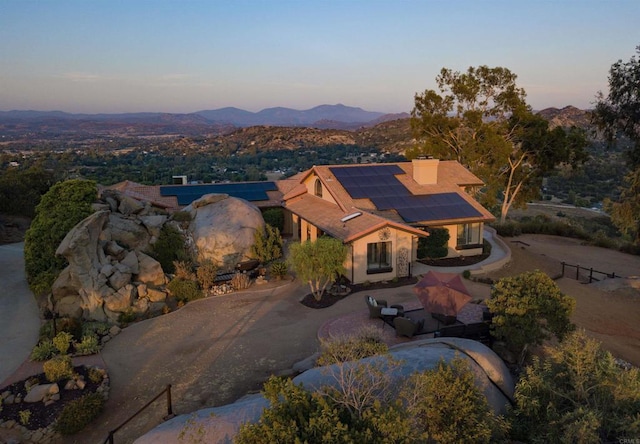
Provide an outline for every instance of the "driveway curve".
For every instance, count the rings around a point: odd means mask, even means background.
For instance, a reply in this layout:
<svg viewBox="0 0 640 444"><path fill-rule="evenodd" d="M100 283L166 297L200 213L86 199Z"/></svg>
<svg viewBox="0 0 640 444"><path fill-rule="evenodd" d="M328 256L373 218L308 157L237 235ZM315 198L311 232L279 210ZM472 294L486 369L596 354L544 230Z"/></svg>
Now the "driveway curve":
<svg viewBox="0 0 640 444"><path fill-rule="evenodd" d="M28 357L32 349L36 345L39 335L40 322L38 306L35 299L26 282L24 267L24 243L0 245L0 376L0 388L5 380L13 374Z"/></svg>

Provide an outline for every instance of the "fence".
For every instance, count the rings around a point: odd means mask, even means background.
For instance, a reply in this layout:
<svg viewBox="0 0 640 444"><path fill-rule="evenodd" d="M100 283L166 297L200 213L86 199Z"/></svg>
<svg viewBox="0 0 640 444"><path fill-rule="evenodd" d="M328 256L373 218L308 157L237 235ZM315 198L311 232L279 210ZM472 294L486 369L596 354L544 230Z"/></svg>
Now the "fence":
<svg viewBox="0 0 640 444"><path fill-rule="evenodd" d="M613 278L621 276L616 276L615 272L609 273L604 272L596 270L592 268L581 267L578 263L577 265L568 264L563 261L562 263L562 277L566 276L565 275L565 268L567 267L576 269L575 279L580 281L580 274L581 270L588 271L589 273L588 279L590 284L594 281L600 281L601 279L594 277L594 273L599 274L597 275L602 275L607 278Z"/></svg>
<svg viewBox="0 0 640 444"><path fill-rule="evenodd" d="M164 418L167 419L173 417L172 405L171 394L171 387L170 383L167 387L130 417L115 429L109 432L109 435L103 444L114 444L114 434L127 424L159 398L166 393L167 407L167 416Z"/></svg>

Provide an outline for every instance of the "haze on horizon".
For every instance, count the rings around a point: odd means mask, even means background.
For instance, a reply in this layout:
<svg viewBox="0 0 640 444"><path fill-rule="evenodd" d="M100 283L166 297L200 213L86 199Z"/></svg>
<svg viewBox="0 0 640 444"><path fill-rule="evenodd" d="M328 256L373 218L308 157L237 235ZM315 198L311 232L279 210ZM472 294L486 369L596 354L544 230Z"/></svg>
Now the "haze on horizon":
<svg viewBox="0 0 640 444"><path fill-rule="evenodd" d="M637 0L527 1L468 0L436 1L327 0L316 2L298 0L238 1L119 0L73 1L2 0L0 8L0 110L57 110L87 113L139 112L144 111L185 113L231 106L253 111L279 106L303 110L322 104L343 104L381 112L410 112L415 94L436 87L435 78L442 67L463 71L470 66L504 66L518 75L518 85L526 90L529 104L535 109L570 105L590 109L599 90L606 91L608 70L617 59L627 60L636 52L640 4Z"/></svg>

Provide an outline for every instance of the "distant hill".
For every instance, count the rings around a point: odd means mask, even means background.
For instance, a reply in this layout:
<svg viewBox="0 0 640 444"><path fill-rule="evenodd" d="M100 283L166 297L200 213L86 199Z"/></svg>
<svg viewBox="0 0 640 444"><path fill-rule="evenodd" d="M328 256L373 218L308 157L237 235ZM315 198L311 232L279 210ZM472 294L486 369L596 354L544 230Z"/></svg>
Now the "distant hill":
<svg viewBox="0 0 640 444"><path fill-rule="evenodd" d="M570 128L572 125L585 130L591 130L593 126L590 121L590 111L579 109L573 106L567 106L561 109L551 107L539 111L536 113L549 121L550 128L554 128L558 126L565 128Z"/></svg>
<svg viewBox="0 0 640 444"><path fill-rule="evenodd" d="M360 108L338 105L322 105L306 110L297 110L283 107L267 108L256 113L232 107L183 114L169 113L130 113L108 114L76 114L59 111L0 111L0 132L44 132L50 134L57 131L63 133L73 132L118 133L130 135L173 133L189 135L198 133L203 134L218 134L229 131L232 127L267 126L310 127L352 130L404 115L391 115L378 112L366 111Z"/></svg>

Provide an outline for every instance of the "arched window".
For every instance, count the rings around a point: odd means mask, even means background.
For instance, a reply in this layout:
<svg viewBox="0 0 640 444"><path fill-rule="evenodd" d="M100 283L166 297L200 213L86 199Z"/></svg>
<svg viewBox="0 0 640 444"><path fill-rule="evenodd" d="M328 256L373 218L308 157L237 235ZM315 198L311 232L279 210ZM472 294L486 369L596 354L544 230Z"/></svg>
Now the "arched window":
<svg viewBox="0 0 640 444"><path fill-rule="evenodd" d="M314 188L314 192L315 196L320 197L322 197L323 193L322 184L320 180L318 179L316 179Z"/></svg>

